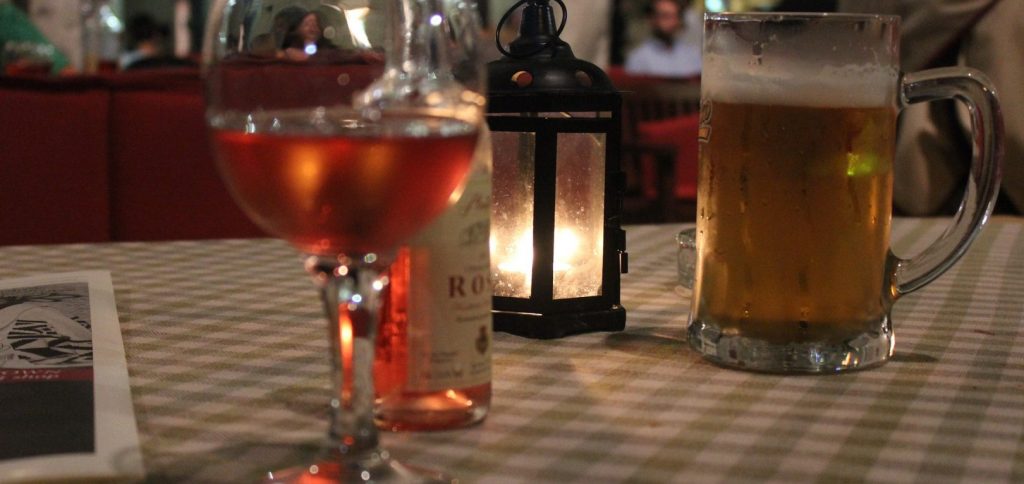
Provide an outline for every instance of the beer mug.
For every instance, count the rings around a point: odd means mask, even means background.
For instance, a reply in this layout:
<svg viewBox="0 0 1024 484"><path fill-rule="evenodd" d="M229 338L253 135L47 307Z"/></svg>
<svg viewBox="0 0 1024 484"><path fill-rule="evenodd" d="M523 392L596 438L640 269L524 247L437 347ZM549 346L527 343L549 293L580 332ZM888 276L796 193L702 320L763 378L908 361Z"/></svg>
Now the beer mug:
<svg viewBox="0 0 1024 484"><path fill-rule="evenodd" d="M966 250L991 213L999 185L1002 150L1002 120L993 88L982 73L966 68L943 68L908 74L899 72L899 18L894 15L772 14L709 14L705 20L696 241L697 257L688 335L691 347L716 364L749 370L788 373L821 373L866 368L884 363L893 355L894 343L890 309L898 298L925 285L947 270ZM948 230L931 246L910 260L897 257L889 249L895 141L898 110L910 103L951 98L962 101L969 109L973 133L973 158L964 199Z"/></svg>

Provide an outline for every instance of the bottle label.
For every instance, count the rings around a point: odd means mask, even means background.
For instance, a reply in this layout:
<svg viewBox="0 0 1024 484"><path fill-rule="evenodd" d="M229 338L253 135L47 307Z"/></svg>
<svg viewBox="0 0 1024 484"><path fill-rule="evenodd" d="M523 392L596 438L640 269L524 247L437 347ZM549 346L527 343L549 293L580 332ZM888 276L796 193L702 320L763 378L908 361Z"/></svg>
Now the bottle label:
<svg viewBox="0 0 1024 484"><path fill-rule="evenodd" d="M408 344L408 367L406 391L428 392L469 387L491 382L492 295L489 246L491 197L491 183L489 165L477 166L467 182L460 201L409 243Z"/></svg>

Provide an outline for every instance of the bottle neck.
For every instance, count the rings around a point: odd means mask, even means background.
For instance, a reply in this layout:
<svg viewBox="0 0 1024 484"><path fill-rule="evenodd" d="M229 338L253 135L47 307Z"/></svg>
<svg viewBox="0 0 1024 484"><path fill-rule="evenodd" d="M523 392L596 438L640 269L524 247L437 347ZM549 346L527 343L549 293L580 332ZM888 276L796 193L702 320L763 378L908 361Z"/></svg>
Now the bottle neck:
<svg viewBox="0 0 1024 484"><path fill-rule="evenodd" d="M393 0L388 3L391 35L389 50L385 63L388 72L414 78L433 77L451 77L452 64L448 54L449 49L443 25L445 19L442 0Z"/></svg>

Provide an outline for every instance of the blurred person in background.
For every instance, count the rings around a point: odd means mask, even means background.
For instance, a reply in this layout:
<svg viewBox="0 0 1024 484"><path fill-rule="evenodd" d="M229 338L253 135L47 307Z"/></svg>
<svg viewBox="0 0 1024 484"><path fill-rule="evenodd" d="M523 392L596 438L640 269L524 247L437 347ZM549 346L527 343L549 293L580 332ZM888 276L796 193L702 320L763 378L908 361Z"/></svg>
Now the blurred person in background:
<svg viewBox="0 0 1024 484"><path fill-rule="evenodd" d="M33 23L25 12L7 0L0 0L0 56L0 60L4 65L4 72L17 71L23 64L31 62L45 62L51 74L56 74L70 70L68 60L40 31ZM18 54L20 46L33 45L32 51L40 56L45 56L45 59L20 58Z"/></svg>
<svg viewBox="0 0 1024 484"><path fill-rule="evenodd" d="M122 69L130 68L134 64L143 60L163 57L166 53L166 41L168 34L168 29L164 26L159 25L149 14L139 14L134 16L129 20L126 32L128 37L127 42L128 51L121 56L119 63Z"/></svg>
<svg viewBox="0 0 1024 484"><path fill-rule="evenodd" d="M316 12L305 12L302 16L295 18L285 33L282 45L285 58L292 60L305 60L321 51L328 50L335 50L336 48L330 40L324 37L323 30L323 23Z"/></svg>
<svg viewBox="0 0 1024 484"><path fill-rule="evenodd" d="M133 17L128 25L129 45L130 51L122 55L119 63L123 69L129 70L196 67L197 63L193 58L178 58L169 50L170 36L170 30L167 25L158 23L147 14L140 14Z"/></svg>
<svg viewBox="0 0 1024 484"><path fill-rule="evenodd" d="M1005 121L1005 154L1001 195L996 207L997 213L1024 213L1024 92L1019 81L1024 77L1024 45L1017 36L1024 32L1024 0L840 0L839 12L896 14L902 17L901 33L902 69L906 72L945 66L960 65L975 68L985 73L995 85ZM894 169L894 204L898 211L910 215L936 215L953 213L959 204L971 154L969 121L962 105L947 102L912 106L904 110L901 118Z"/></svg>
<svg viewBox="0 0 1024 484"><path fill-rule="evenodd" d="M291 6L283 9L275 14L270 32L258 35L254 39L250 51L252 54L264 57L284 57L284 52L283 47L286 36L293 25L298 25L306 14L305 10L298 7Z"/></svg>
<svg viewBox="0 0 1024 484"><path fill-rule="evenodd" d="M690 0L654 0L648 5L647 14L652 36L626 55L625 72L636 75L649 75L663 77L689 77L698 76L701 71L701 34L699 27L695 28L685 21L685 14L690 4Z"/></svg>

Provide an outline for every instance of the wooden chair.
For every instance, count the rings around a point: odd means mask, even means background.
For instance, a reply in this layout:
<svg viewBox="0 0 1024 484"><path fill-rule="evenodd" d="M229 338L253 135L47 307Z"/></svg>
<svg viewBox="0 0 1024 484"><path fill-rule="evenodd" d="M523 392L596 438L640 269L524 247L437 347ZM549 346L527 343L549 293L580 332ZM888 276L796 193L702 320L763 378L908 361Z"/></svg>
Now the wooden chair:
<svg viewBox="0 0 1024 484"><path fill-rule="evenodd" d="M682 219L692 219L695 214L697 168L697 131L699 122L700 78L666 78L630 75L615 66L608 71L612 81L623 94L623 167L627 174L627 222L637 223L675 221Z"/></svg>

